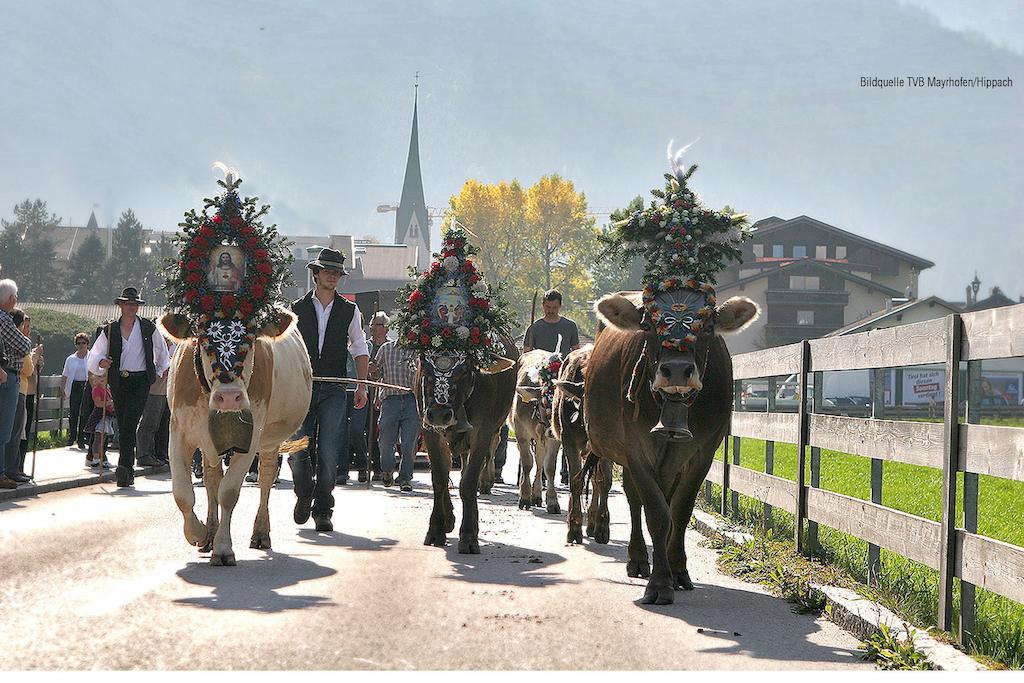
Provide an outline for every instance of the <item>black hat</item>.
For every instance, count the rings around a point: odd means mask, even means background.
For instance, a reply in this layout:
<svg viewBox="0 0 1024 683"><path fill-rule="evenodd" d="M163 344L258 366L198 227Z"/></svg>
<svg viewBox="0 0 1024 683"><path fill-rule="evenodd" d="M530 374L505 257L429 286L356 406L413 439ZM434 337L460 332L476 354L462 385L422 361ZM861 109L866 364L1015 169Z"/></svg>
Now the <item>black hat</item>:
<svg viewBox="0 0 1024 683"><path fill-rule="evenodd" d="M306 264L306 268L315 269L329 268L340 271L343 276L348 274L344 267L345 258L343 254L335 249L325 248L320 251L318 257Z"/></svg>
<svg viewBox="0 0 1024 683"><path fill-rule="evenodd" d="M115 299L115 303L130 302L142 305L146 302L140 298L138 290L133 287L127 287L123 289L121 296Z"/></svg>

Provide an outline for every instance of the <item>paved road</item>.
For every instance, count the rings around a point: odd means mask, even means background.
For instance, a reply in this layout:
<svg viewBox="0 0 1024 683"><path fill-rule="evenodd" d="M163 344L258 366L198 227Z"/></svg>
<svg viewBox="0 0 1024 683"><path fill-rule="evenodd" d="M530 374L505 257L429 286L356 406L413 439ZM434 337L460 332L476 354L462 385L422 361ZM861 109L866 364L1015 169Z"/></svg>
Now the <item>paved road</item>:
<svg viewBox="0 0 1024 683"><path fill-rule="evenodd" d="M642 594L643 582L625 576L626 504L623 494L612 495L612 542L607 545L566 546L564 517L517 510L514 486L501 486L481 504L481 556L458 555L452 535L447 549L422 546L430 502L427 472L417 472L416 492L402 495L394 489L349 487L338 491L334 534L318 534L309 527L298 530L290 518L294 497L285 479L271 497L272 552L247 548L257 502L257 488L244 488L233 528L238 567L214 567L184 541L167 474L137 479L134 492L104 484L0 503L0 637L9 669L871 669L855 657L856 640L826 620L792 614L788 605L753 586L716 572L713 551L698 547L699 535L688 532L690 571L697 590L678 594L674 606L639 606L631 602ZM700 627L718 632L699 634Z"/></svg>

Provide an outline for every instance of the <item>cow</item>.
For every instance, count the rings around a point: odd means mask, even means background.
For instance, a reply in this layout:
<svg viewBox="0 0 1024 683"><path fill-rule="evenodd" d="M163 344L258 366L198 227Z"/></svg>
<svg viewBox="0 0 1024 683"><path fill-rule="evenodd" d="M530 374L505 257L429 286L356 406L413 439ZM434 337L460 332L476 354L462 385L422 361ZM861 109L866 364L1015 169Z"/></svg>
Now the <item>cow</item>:
<svg viewBox="0 0 1024 683"><path fill-rule="evenodd" d="M458 551L462 554L480 554L477 494L482 470L488 457L496 448L501 426L508 417L514 395L519 352L508 334L501 334L497 348L500 358L491 366L482 369L465 353L443 350L422 352L413 387L424 428L423 439L429 456L433 491L433 505L424 544L441 547L447 544L446 534L454 529L455 517L448 485L453 449L464 453L459 490L463 505L463 517L459 535ZM462 407L472 428L466 433L456 432L457 415ZM459 445L464 438L469 448Z"/></svg>
<svg viewBox="0 0 1024 683"><path fill-rule="evenodd" d="M542 349L536 349L526 353L520 358L515 397L510 422L516 436L520 458L520 492L519 509L528 509L546 504L547 513L560 514L560 508L554 483L560 443L551 430L552 408L551 398L545 399L539 368L549 364L553 356L561 360L561 356ZM541 500L542 476L547 480L546 502ZM531 474L534 463L538 467L531 481Z"/></svg>
<svg viewBox="0 0 1024 683"><path fill-rule="evenodd" d="M694 589L687 570L684 536L700 485L710 468L716 450L728 431L733 397L731 357L721 334L738 333L760 315L756 303L744 297L734 297L711 311L712 319L698 330L692 348L672 349L665 347L646 314L638 293L621 293L604 296L595 303L595 311L605 328L598 335L587 367L583 407L590 444L595 454L622 465L632 524L627 567L629 576L649 576L641 604L671 604L676 588ZM653 570L649 569L647 551L640 525L640 507L644 510L653 545Z"/></svg>
<svg viewBox="0 0 1024 683"><path fill-rule="evenodd" d="M231 517L245 475L257 453L260 459L259 475L260 501L249 547L268 550L271 546L268 500L277 469L277 459L282 443L297 431L305 416L311 395L312 373L308 354L296 327L296 316L287 310L277 309L270 322L257 332L239 376L223 383L213 371L211 359L200 350L196 332L183 315L165 314L159 322L164 333L179 342L169 373L167 396L171 412L169 455L174 500L184 516L184 536L190 544L200 546L200 551L211 551L211 565L236 565L230 534ZM209 503L206 524L201 523L193 510L195 499L190 473L191 455L197 447L203 452L204 481ZM221 455L230 450L235 451L225 474L221 471Z"/></svg>
<svg viewBox="0 0 1024 683"><path fill-rule="evenodd" d="M583 412L584 380L589 357L593 350L593 344L588 344L571 352L561 367L556 381L552 415L552 431L561 444L563 452L568 462L570 474L570 505L567 520L568 526L567 543L582 543L583 535L581 498L586 484L585 479L588 474L593 473L593 492L587 515L586 534L602 545L609 541L610 535L607 499L612 484L612 462L592 454L589 447ZM583 463L589 459L588 467L584 468Z"/></svg>

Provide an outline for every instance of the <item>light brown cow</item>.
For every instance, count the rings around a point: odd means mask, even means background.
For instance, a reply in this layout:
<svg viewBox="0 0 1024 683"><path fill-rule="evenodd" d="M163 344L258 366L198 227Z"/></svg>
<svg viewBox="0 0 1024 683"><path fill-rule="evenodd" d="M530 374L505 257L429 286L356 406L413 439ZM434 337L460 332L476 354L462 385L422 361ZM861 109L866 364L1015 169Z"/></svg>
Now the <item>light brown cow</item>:
<svg viewBox="0 0 1024 683"><path fill-rule="evenodd" d="M526 509L546 503L547 513L558 514L560 510L555 483L555 474L560 443L551 430L551 406L544 406L541 400L542 390L538 372L540 368L549 363L552 353L542 349L535 349L521 356L517 379L516 394L510 418L516 436L520 458L520 494L519 509ZM547 483L545 501L541 500L542 474ZM535 475L531 479L534 463L537 467Z"/></svg>
<svg viewBox="0 0 1024 683"><path fill-rule="evenodd" d="M277 467L277 456L282 443L296 431L304 419L311 397L312 372L307 352L295 325L296 318L290 311L278 310L276 319L258 331L253 347L246 357L240 377L224 384L214 377L211 362L206 353L197 353L197 340L184 317L169 313L159 321L164 333L180 342L171 364L167 392L171 412L169 454L174 499L184 517L184 536L189 543L211 551L211 565L235 565L230 530L231 514L239 496L242 481L257 452L259 456L260 505L254 525L250 548L271 548L268 502ZM206 525L199 521L193 509L195 500L190 473L190 458L197 447L203 452L205 486L209 501ZM236 451L225 474L221 470L222 455L231 448Z"/></svg>

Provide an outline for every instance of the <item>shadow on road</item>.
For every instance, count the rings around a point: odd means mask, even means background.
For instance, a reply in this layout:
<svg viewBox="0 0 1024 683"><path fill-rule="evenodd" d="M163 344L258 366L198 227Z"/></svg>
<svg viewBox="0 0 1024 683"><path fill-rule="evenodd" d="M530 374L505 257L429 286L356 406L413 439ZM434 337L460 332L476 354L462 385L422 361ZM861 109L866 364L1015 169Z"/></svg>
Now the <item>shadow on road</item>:
<svg viewBox="0 0 1024 683"><path fill-rule="evenodd" d="M234 567L216 567L204 562L192 562L176 573L189 584L212 587L214 592L210 596L177 599L176 603L188 606L219 610L238 610L268 613L334 605L327 597L311 595L282 595L276 591L282 588L333 575L337 571L308 560L267 550L267 559L253 560L242 560Z"/></svg>
<svg viewBox="0 0 1024 683"><path fill-rule="evenodd" d="M472 583L500 584L526 588L541 587L563 583L578 583L559 574L546 571L547 567L563 562L567 559L560 555L517 546L483 541L481 545L481 554L474 555L458 553L457 534L445 549L454 574L442 577Z"/></svg>
<svg viewBox="0 0 1024 683"><path fill-rule="evenodd" d="M337 531L325 533L309 529L301 529L296 533L301 539L301 543L319 546L329 546L342 547L358 551L387 551L397 544L397 539L383 538L374 539L346 534Z"/></svg>

